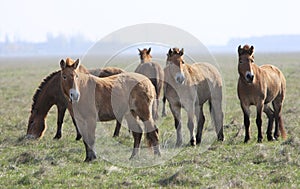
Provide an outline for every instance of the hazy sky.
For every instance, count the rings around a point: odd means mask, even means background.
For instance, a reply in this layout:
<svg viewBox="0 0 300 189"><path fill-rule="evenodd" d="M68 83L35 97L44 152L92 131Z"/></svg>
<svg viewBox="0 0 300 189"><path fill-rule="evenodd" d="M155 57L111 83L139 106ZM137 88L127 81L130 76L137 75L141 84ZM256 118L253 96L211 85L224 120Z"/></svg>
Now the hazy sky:
<svg viewBox="0 0 300 189"><path fill-rule="evenodd" d="M158 23L172 25L187 31L196 37L203 43L207 45L216 45L225 44L231 37L242 37L284 34L300 34L300 1L296 0L253 0L249 1L231 0L167 0L107 0L103 1L97 0L94 1L90 0L81 1L75 0L51 0L47 1L41 0L0 0L0 41L4 41L7 35L11 40L42 41L46 39L47 34L51 33L55 35L59 34L72 35L82 34L92 40L97 40L102 38L110 33L123 27L143 23Z"/></svg>

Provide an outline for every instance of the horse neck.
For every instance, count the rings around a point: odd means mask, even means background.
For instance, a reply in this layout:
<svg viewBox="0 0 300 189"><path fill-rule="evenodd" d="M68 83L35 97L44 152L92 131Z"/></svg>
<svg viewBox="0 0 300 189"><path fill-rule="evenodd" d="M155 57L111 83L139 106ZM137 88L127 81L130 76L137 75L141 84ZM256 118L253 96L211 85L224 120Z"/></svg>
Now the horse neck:
<svg viewBox="0 0 300 189"><path fill-rule="evenodd" d="M53 105L58 103L57 100L61 95L62 94L60 84L60 74L56 74L56 75L44 84L40 89L40 93L35 100L35 102L32 108L38 110L38 114L42 116L42 117L46 117L50 109Z"/></svg>

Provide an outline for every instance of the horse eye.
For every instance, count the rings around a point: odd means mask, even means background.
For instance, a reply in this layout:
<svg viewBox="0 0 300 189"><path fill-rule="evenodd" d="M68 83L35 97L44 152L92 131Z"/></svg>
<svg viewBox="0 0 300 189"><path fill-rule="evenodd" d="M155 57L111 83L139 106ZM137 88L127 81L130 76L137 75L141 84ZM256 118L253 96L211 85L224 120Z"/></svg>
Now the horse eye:
<svg viewBox="0 0 300 189"><path fill-rule="evenodd" d="M76 73L75 78L78 79L78 75Z"/></svg>
<svg viewBox="0 0 300 189"><path fill-rule="evenodd" d="M64 75L62 76L65 81L66 79L68 78Z"/></svg>

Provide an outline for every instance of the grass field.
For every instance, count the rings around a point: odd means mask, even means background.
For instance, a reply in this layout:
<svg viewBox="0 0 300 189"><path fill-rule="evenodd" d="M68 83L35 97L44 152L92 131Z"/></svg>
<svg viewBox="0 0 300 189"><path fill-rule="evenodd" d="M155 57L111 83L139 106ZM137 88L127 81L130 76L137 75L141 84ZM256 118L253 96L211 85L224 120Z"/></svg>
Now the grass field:
<svg viewBox="0 0 300 189"><path fill-rule="evenodd" d="M84 163L85 151L82 141L75 141L76 132L67 112L63 128L63 137L59 140L53 140L56 130L56 107L52 108L47 118L48 127L44 137L38 141L24 140L33 94L43 78L52 72L59 69L59 62L62 57L16 58L0 58L0 188L142 188L157 188L161 187L174 188L292 188L300 188L300 182L300 85L300 54L292 53L290 54L256 54L256 64L270 63L280 67L287 79L287 94L283 109L284 121L288 136L286 141L267 142L266 134L262 144L256 143L257 129L255 123L254 112L251 117L251 126L252 140L247 144L243 143L244 136L243 119L236 92L236 87L238 75L236 55L215 55L216 60L219 64L225 85L224 90L224 132L226 138L224 142L211 142L195 147L172 148L176 135L170 110L166 118L160 118L158 122L163 155L161 159L151 159L152 163L148 164L139 164L138 160L129 161L130 149L123 153L119 144L129 149L133 146L133 139L125 128L121 129L120 138L112 139L114 122L105 123L99 123L97 130L99 141L98 159L90 163ZM210 117L206 111L207 122L204 136L215 136L209 123ZM185 142L188 143L186 121L183 126ZM265 133L267 121L264 114L263 123ZM142 150L140 155L147 154L147 150ZM88 67L98 67L92 64ZM105 148L101 148L105 145L109 145Z"/></svg>

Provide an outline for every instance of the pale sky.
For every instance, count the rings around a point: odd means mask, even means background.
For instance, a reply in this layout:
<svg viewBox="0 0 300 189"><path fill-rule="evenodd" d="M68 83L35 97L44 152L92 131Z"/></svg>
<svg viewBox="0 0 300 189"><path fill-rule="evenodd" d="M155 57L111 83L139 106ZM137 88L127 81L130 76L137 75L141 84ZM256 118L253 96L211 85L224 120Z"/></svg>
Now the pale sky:
<svg viewBox="0 0 300 189"><path fill-rule="evenodd" d="M94 41L99 40L112 32L127 26L144 23L156 23L172 25L188 32L193 35L206 45L223 45L231 38L257 36L289 34L300 34L300 1L296 0L253 0L249 1L233 0L168 0L107 0L103 1L95 0L87 0L83 1L75 0L0 0L0 41L4 41L6 35L12 40L18 40L33 41L37 42L46 40L47 34L51 33L55 35L60 34L64 34L67 36L81 34Z"/></svg>

